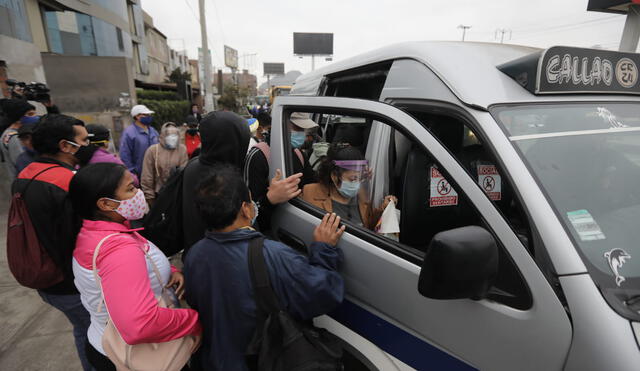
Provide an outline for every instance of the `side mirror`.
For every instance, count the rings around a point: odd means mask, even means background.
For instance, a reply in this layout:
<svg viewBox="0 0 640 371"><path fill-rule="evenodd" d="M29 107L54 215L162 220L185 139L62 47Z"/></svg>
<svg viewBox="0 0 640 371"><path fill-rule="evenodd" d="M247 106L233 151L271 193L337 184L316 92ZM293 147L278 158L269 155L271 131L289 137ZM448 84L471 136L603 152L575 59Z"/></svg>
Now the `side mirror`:
<svg viewBox="0 0 640 371"><path fill-rule="evenodd" d="M484 298L494 283L498 270L499 254L497 244L492 235L486 229L476 226L468 226L441 232L433 237L426 252L418 282L418 291L425 297L442 300L467 298L476 299Z"/></svg>

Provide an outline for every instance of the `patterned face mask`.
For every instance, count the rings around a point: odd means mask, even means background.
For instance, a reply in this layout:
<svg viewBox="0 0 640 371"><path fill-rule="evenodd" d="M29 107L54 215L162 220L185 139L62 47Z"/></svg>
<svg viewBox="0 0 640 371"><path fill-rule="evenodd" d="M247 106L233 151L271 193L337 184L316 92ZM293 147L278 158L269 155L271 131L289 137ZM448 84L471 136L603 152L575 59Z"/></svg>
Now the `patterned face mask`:
<svg viewBox="0 0 640 371"><path fill-rule="evenodd" d="M107 198L106 199L119 203L118 209L113 210L117 213L123 217L127 220L136 220L140 219L144 216L147 211L147 204L142 190L138 188L136 195L129 199L123 200L118 200Z"/></svg>

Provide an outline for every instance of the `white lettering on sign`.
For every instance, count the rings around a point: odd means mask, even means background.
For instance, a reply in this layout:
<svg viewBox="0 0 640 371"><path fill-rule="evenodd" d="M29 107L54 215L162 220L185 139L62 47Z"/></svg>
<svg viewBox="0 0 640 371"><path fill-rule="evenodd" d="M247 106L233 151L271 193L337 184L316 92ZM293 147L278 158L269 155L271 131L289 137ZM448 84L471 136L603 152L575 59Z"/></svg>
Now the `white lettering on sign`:
<svg viewBox="0 0 640 371"><path fill-rule="evenodd" d="M638 79L638 70L636 64L631 59L627 58L622 58L617 62L616 67L616 76L618 83L622 86L626 88L630 88L634 86Z"/></svg>
<svg viewBox="0 0 640 371"><path fill-rule="evenodd" d="M501 200L501 177L498 172L495 165L477 165L478 175L478 183L492 201L497 201Z"/></svg>
<svg viewBox="0 0 640 371"><path fill-rule="evenodd" d="M545 71L546 77L548 82L554 84L560 84L572 82L575 85L581 84L584 85L599 85L601 82L610 87L613 80L613 63L607 59L602 59L596 56L589 65L589 58L585 57L581 60L577 57L573 57L567 53L564 56L554 55L549 58ZM634 85L637 78L637 70L636 68L635 76ZM623 69L627 70L630 66L624 66Z"/></svg>
<svg viewBox="0 0 640 371"><path fill-rule="evenodd" d="M434 165L430 169L431 176L429 205L430 207L447 206L458 205L458 194L444 177L437 169Z"/></svg>

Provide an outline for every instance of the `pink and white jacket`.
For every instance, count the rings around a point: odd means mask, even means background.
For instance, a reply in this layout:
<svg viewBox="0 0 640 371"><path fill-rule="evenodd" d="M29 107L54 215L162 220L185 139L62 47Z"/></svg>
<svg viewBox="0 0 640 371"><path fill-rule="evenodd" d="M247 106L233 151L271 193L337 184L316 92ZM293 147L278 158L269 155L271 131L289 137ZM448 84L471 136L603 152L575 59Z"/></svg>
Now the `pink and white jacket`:
<svg viewBox="0 0 640 371"><path fill-rule="evenodd" d="M91 322L88 332L88 340L94 348L104 354L102 346L102 336L109 316L125 342L131 344L165 342L191 334L198 334L202 331L197 312L191 309L172 309L159 307L156 298L161 295L162 287L155 275L151 264L140 247L144 248L159 269L163 286L168 283L171 273L175 270L161 251L153 244L137 233L138 229L132 229L126 224L103 221L84 220L82 228L79 232L73 257L74 282L81 295L81 301L90 314ZM100 241L105 237L116 232L120 233L107 239L100 248L96 263L104 292L105 306L98 312L102 298L99 284L94 279L92 263L94 250Z"/></svg>

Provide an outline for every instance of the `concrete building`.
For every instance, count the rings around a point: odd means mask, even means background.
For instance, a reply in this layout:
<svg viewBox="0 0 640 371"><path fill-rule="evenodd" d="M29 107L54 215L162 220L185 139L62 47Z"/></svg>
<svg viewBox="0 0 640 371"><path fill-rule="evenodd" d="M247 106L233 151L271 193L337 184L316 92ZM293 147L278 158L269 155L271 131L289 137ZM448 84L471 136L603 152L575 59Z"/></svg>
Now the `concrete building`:
<svg viewBox="0 0 640 371"><path fill-rule="evenodd" d="M249 96L257 96L257 79L256 75L251 74L245 69L240 73L236 73L237 84L241 88L245 88L249 91ZM234 77L232 73L222 73L222 80L223 86L231 85L235 84ZM217 87L219 86L219 78L220 74L214 74L214 86Z"/></svg>
<svg viewBox="0 0 640 371"><path fill-rule="evenodd" d="M150 84L161 84L166 83L168 77L171 72L170 67L170 53L167 41L167 37L154 26L152 17L143 11L144 26L145 32L145 37L144 42L146 47L148 59L148 74L137 75L137 79Z"/></svg>
<svg viewBox="0 0 640 371"><path fill-rule="evenodd" d="M190 72L189 66L189 62L186 50L181 51L177 51L170 48L170 71L174 71L176 68L183 72Z"/></svg>
<svg viewBox="0 0 640 371"><path fill-rule="evenodd" d="M135 101L134 77L137 69L144 70L147 58L144 43L144 29L140 40L135 19L143 20L139 0L12 0L0 2L0 66L5 65L6 77L27 82L33 81L46 83L50 89L52 98L64 113L71 114L88 122L99 122L111 127L117 139L125 123L129 121L127 112L131 103Z"/></svg>

